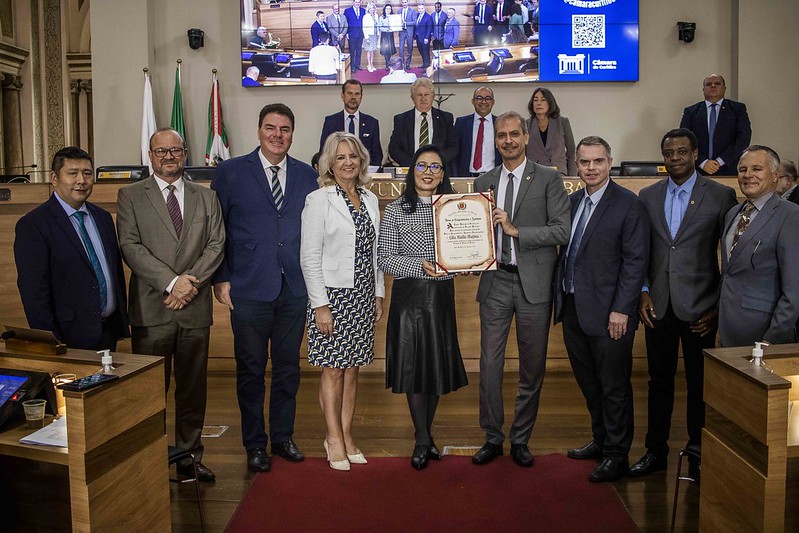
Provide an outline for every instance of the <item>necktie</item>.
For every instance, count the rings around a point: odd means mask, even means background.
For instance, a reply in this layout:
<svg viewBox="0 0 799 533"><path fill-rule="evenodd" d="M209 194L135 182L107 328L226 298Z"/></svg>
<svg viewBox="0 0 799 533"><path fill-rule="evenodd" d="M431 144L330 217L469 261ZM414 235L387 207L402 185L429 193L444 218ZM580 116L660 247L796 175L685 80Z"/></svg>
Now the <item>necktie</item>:
<svg viewBox="0 0 799 533"><path fill-rule="evenodd" d="M484 6L482 3L480 6L480 11L479 22L480 24L484 24Z"/></svg>
<svg viewBox="0 0 799 533"><path fill-rule="evenodd" d="M340 19L338 14L335 15L337 27L340 28Z"/></svg>
<svg viewBox="0 0 799 533"><path fill-rule="evenodd" d="M349 133L354 135L355 133L354 115L351 114L347 117L349 117L349 121L348 130Z"/></svg>
<svg viewBox="0 0 799 533"><path fill-rule="evenodd" d="M421 113L422 119L420 127L419 147L424 146L429 144L429 127L427 119L427 115L426 111Z"/></svg>
<svg viewBox="0 0 799 533"><path fill-rule="evenodd" d="M579 219L577 227L571 241L567 257L565 279L565 288L567 293L574 293L574 269L581 242L588 219L591 213L593 203L590 197L586 196L583 210Z"/></svg>
<svg viewBox="0 0 799 533"><path fill-rule="evenodd" d="M283 203L283 193L282 188L278 179L279 166L270 166L269 169L272 173L271 184L271 189L275 205L277 210L280 211L282 207Z"/></svg>
<svg viewBox="0 0 799 533"><path fill-rule="evenodd" d="M741 236L746 230L751 220L751 216L756 207L748 200L741 212L741 216L738 222L735 233L733 237L732 244L730 248L730 254L731 254L738 242Z"/></svg>
<svg viewBox="0 0 799 533"><path fill-rule="evenodd" d="M327 33L328 31L327 27L326 27L325 23L323 23L321 24L323 31Z"/></svg>
<svg viewBox="0 0 799 533"><path fill-rule="evenodd" d="M501 1L499 4L498 2L498 7L497 20L501 22L502 16L502 8L503 4Z"/></svg>
<svg viewBox="0 0 799 533"><path fill-rule="evenodd" d="M474 150L474 154L473 165L475 172L479 172L482 165L482 155L484 138L485 118L481 117L476 139Z"/></svg>
<svg viewBox="0 0 799 533"><path fill-rule="evenodd" d="M514 182L514 175L511 173L508 174L508 181L505 192L505 197L503 205L503 209L507 212L508 220L512 220L513 214ZM503 231L502 235L502 239L501 262L505 264L511 264L511 237Z"/></svg>
<svg viewBox="0 0 799 533"><path fill-rule="evenodd" d="M100 302L100 308L105 309L107 302L107 288L106 279L96 252L85 225L84 220L85 213L81 211L77 211L72 215L78 223L79 234L84 246L98 282Z"/></svg>
<svg viewBox="0 0 799 533"><path fill-rule="evenodd" d="M360 15L360 8L356 9L354 9L356 15L356 19L358 19L359 21Z"/></svg>
<svg viewBox="0 0 799 533"><path fill-rule="evenodd" d="M178 201L175 195L175 189L174 185L169 185L167 188L169 191L166 204L171 219L177 235L179 237L181 236L183 221Z"/></svg>
<svg viewBox="0 0 799 533"><path fill-rule="evenodd" d="M422 18L422 15L420 14L417 19L417 25L421 25L420 24Z"/></svg>
<svg viewBox="0 0 799 533"><path fill-rule="evenodd" d="M403 9L402 11L402 15L403 29L406 29L407 27L407 9Z"/></svg>
<svg viewBox="0 0 799 533"><path fill-rule="evenodd" d="M672 193L672 201L669 225L669 227L672 239L675 238L680 226L684 212L682 199L685 192L683 189L674 189Z"/></svg>
<svg viewBox="0 0 799 533"><path fill-rule="evenodd" d="M709 159L714 159L714 135L716 127L717 119L717 115L716 108L717 104L711 104L711 109L709 121L709 148L708 152L709 156Z"/></svg>

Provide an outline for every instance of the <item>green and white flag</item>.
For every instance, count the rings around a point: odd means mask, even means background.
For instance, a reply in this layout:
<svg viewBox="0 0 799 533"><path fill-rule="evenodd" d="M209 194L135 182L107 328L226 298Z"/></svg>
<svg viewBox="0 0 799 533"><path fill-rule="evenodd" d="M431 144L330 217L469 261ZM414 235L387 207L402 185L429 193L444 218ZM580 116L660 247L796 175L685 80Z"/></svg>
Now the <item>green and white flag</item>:
<svg viewBox="0 0 799 533"><path fill-rule="evenodd" d="M180 70L181 62L178 60L175 77L175 83L173 97L171 120L170 124L173 129L180 133L187 145L185 123L181 87L181 75ZM187 156L186 163L187 167L189 165Z"/></svg>
<svg viewBox="0 0 799 533"><path fill-rule="evenodd" d="M212 87L208 110L208 132L205 161L206 166L217 166L219 162L230 158L230 152L222 116L221 102L219 92L219 83L215 71L212 76Z"/></svg>

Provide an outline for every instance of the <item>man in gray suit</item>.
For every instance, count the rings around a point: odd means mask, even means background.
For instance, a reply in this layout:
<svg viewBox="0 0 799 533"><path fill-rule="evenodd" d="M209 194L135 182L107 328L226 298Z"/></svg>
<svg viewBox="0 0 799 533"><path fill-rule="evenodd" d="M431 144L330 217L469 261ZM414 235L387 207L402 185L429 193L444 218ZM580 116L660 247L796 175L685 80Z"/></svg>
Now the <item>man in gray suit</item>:
<svg viewBox="0 0 799 533"><path fill-rule="evenodd" d="M410 69L413 47L413 43L415 35L415 27L417 18L417 14L415 10L409 6L408 0L402 0L399 13L401 16L403 27L399 34L399 46L398 50L399 56L402 60L405 68ZM407 47L407 55L405 52Z"/></svg>
<svg viewBox="0 0 799 533"><path fill-rule="evenodd" d="M780 159L774 150L766 146L752 145L744 151L738 165L738 184L747 201L731 209L726 216L722 244L722 279L719 306L719 330L721 343L723 347L751 345L758 341L779 344L796 342L795 327L799 314L799 263L799 206L780 198L775 192Z"/></svg>
<svg viewBox="0 0 799 533"><path fill-rule="evenodd" d="M495 142L503 163L475 180L474 188L476 192L495 191L495 207L493 212L499 261L498 270L482 274L476 297L480 304L481 338L480 381L480 424L486 435L486 442L473 458L474 464L484 464L503 454L503 432L504 412L502 385L505 351L510 326L515 314L516 332L519 349L519 383L513 423L510 429L511 457L519 466L532 466L533 460L528 444L537 415L541 388L545 371L547 346L552 308L552 284L558 254L556 246L568 244L570 235L570 205L560 174L555 170L538 165L526 159L524 151L530 137L524 120L518 113L508 112L499 116L495 123Z"/></svg>
<svg viewBox="0 0 799 533"><path fill-rule="evenodd" d="M698 174L694 167L699 156L697 138L691 130L680 128L667 132L661 142L661 150L669 177L643 189L639 195L648 212L651 230L648 280L641 292L638 313L645 326L649 378L648 393L648 428L646 438L647 453L631 467L629 474L634 478L667 468L668 443L675 392L675 378L678 362L678 348L681 343L687 388L687 408L688 446L699 451L705 410L703 399L703 349L714 347L717 329L719 283L718 248L725 215L737 202L734 190ZM694 478L699 473L699 463L689 456L689 471Z"/></svg>
<svg viewBox="0 0 799 533"><path fill-rule="evenodd" d="M338 47L340 51L343 51L346 39L348 28L348 23L346 17L340 13L340 8L338 3L332 4L332 12L326 19L327 26L329 30L331 40L330 44Z"/></svg>
<svg viewBox="0 0 799 533"><path fill-rule="evenodd" d="M122 255L131 270L129 294L129 312L132 329L132 349L134 353L156 355L165 357L166 390L169 388L171 369L175 374L175 441L177 446L196 453L199 480L208 482L215 479L214 473L200 462L202 451L201 434L205 416L207 363L212 310L210 278L222 261L225 233L221 209L215 192L183 178L186 153L185 142L178 131L162 127L151 136L149 155L154 169L153 176L119 190L117 224ZM178 473L194 477L191 462L178 464Z"/></svg>

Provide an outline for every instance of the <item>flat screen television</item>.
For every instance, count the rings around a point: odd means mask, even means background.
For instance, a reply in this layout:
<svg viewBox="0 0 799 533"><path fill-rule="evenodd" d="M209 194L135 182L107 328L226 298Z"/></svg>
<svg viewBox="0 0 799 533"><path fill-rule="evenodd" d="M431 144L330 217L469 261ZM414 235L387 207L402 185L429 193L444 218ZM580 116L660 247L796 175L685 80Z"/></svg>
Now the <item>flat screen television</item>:
<svg viewBox="0 0 799 533"><path fill-rule="evenodd" d="M430 34L425 59L415 38L410 40L410 62L403 68L417 77L426 76L439 83L500 82L560 82L637 81L639 76L639 0L541 0L539 8L522 10L523 31L488 19L487 13L498 13L499 7L491 0L482 8L472 0L444 0L439 20L443 27L440 41ZM420 18L415 1L410 4L411 13L403 20L400 1L332 0L239 0L241 12L242 85L248 87L339 84L353 77L365 84L379 84L386 74L387 59L398 57L407 63L408 49L399 50L407 41L399 37L403 33L413 38ZM434 26L434 2L427 1L422 27ZM337 38L337 17L340 22L349 18L349 31ZM505 0L503 18L519 7L513 1ZM486 68L494 57L504 59L500 70ZM444 21L450 8L458 25ZM360 3L361 12L355 17L354 3ZM368 58L370 50L373 56L370 69Z"/></svg>

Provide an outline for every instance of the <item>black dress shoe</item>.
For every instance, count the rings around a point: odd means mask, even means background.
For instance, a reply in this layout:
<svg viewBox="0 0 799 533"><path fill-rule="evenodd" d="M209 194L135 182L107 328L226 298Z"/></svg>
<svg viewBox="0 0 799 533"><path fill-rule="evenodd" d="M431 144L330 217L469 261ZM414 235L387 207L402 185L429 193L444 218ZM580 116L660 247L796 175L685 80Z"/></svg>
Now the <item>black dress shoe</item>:
<svg viewBox="0 0 799 533"><path fill-rule="evenodd" d="M635 463L628 471L628 475L632 477L641 477L657 471L666 469L668 463L667 456L657 454L650 452L648 452Z"/></svg>
<svg viewBox="0 0 799 533"><path fill-rule="evenodd" d="M494 444L487 441L473 457L473 463L479 465L487 464L497 457L502 456L503 454L503 448L501 444Z"/></svg>
<svg viewBox="0 0 799 533"><path fill-rule="evenodd" d="M527 445L525 444L512 444L510 453L513 460L517 465L525 467L530 467L534 464L534 459Z"/></svg>
<svg viewBox="0 0 799 533"><path fill-rule="evenodd" d="M569 449L567 452L567 457L574 459L601 459L603 455L603 447L599 444L592 440L592 441L579 448Z"/></svg>
<svg viewBox="0 0 799 533"><path fill-rule="evenodd" d="M442 456L441 451L437 447L431 437L431 443L429 449L428 456L430 460L440 461Z"/></svg>
<svg viewBox="0 0 799 533"><path fill-rule="evenodd" d="M624 457L606 457L592 473L589 477L590 482L601 482L614 481L619 479L627 473L629 466L628 459Z"/></svg>
<svg viewBox="0 0 799 533"><path fill-rule="evenodd" d="M270 469L270 462L265 449L261 448L254 448L256 449L247 450L247 461L248 469L255 472L268 472Z"/></svg>
<svg viewBox="0 0 799 533"><path fill-rule="evenodd" d="M290 439L280 443L273 443L271 447L272 453L292 462L300 462L305 459L304 455L299 450L294 442Z"/></svg>
<svg viewBox="0 0 799 533"><path fill-rule="evenodd" d="M414 447L413 454L411 460L411 464L413 468L417 470L421 470L427 467L428 463L429 454L430 446L426 445L417 445Z"/></svg>
<svg viewBox="0 0 799 533"><path fill-rule="evenodd" d="M202 482L211 482L215 481L215 474L207 467L200 462L196 462L197 475L197 479ZM194 478L194 469L190 462L188 465L178 464L176 468L178 473L189 478Z"/></svg>

